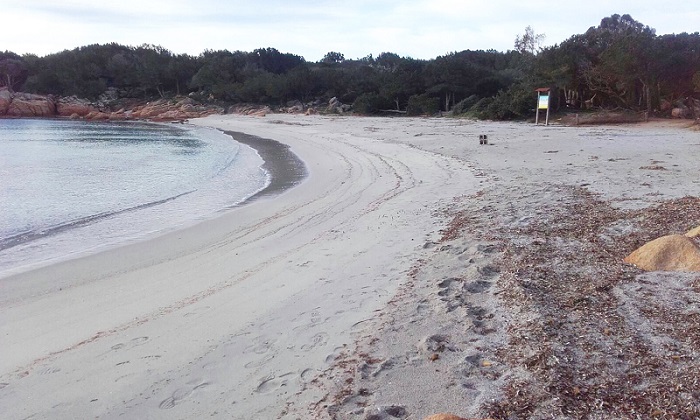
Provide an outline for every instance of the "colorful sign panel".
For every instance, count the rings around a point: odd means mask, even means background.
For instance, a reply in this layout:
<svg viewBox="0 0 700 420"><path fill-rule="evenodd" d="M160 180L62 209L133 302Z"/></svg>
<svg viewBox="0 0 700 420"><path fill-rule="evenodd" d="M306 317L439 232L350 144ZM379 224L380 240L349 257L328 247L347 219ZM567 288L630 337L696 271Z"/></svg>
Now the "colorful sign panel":
<svg viewBox="0 0 700 420"><path fill-rule="evenodd" d="M538 99L538 109L548 109L549 99L549 95L547 94L541 94Z"/></svg>

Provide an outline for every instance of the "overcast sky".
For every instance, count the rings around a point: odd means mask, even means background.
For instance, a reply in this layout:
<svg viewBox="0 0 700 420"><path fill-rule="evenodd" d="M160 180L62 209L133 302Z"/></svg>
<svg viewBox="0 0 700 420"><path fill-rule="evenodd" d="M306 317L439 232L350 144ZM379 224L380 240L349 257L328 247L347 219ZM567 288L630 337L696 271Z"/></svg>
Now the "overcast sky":
<svg viewBox="0 0 700 420"><path fill-rule="evenodd" d="M587 0L583 1L529 0L344 0L338 1L316 0L113 0L0 0L0 14L3 30L0 50L43 55L90 44L115 42L126 45L137 46L145 43L159 45L177 53L197 55L206 49L222 49L247 51L268 47L303 56L308 61L318 61L329 51L341 52L348 58L358 58L388 52L419 59L429 59L455 51L486 49L505 51L513 48L513 40L529 25L538 33L546 34L545 45L553 45L598 24L602 18L615 14L629 14L635 19L657 30L657 34L700 31L700 8L695 0L669 3L657 0Z"/></svg>

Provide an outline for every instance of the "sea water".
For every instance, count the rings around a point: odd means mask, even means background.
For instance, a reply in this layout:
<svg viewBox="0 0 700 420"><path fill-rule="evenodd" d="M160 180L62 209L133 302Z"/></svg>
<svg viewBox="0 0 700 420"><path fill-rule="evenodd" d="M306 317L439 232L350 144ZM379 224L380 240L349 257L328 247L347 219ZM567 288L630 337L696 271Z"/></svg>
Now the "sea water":
<svg viewBox="0 0 700 420"><path fill-rule="evenodd" d="M55 262L94 252L193 224L238 204L265 188L270 182L269 175L262 167L263 161L256 151L213 129L170 124L122 123L27 119L0 120L0 277Z"/></svg>

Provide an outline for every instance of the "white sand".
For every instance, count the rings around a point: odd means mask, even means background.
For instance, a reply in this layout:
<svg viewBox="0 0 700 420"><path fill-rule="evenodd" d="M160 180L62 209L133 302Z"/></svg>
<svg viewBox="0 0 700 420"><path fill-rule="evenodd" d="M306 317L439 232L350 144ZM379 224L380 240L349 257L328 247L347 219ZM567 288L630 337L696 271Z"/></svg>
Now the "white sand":
<svg viewBox="0 0 700 420"><path fill-rule="evenodd" d="M195 121L199 124L242 132L287 143L309 168L308 180L277 197L261 199L191 228L136 244L0 280L0 412L4 418L222 418L249 419L305 416L306 405L323 397L333 381L316 388L305 385L329 368L338 355L352 351L358 337L371 337L368 324L401 330L397 345L431 349L425 340L432 332L470 335L470 330L459 327L459 314L449 313L436 318L444 324L427 331L420 322L388 321L387 314L421 317L420 303L403 290L417 264L439 279L471 268L458 254L436 255L427 243L436 241L449 219L444 214L456 197L470 196L492 181L516 190L522 185L556 183L585 186L625 206L643 206L667 198L700 194L700 135L673 127L650 126L606 128L533 127L526 124L475 123L443 119L338 118L273 115L262 117L215 116ZM384 381L385 395L376 396L376 404L389 404L410 392L406 407L417 416L444 407L472 407L460 390L433 394L429 384L413 379L407 365ZM465 248L472 247L472 262L488 264L488 257L478 243L464 239ZM478 146L479 133L488 133L491 146ZM668 171L638 169L644 165L663 165ZM545 190L532 200L555 200ZM443 302L451 296L448 282L441 297ZM416 371L435 370L420 362ZM495 397L498 388L492 385L488 394Z"/></svg>

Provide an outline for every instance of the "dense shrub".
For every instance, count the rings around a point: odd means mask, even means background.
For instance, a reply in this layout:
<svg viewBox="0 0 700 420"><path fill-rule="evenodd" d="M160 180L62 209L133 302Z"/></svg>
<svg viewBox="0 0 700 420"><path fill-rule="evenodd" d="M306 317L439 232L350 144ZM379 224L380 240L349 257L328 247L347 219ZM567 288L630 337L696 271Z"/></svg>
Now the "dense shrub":
<svg viewBox="0 0 700 420"><path fill-rule="evenodd" d="M481 104L482 109L476 110L476 116L481 119L506 120L525 117L534 112L535 100L533 90L524 85L517 85L506 91L501 91L489 102L485 104Z"/></svg>
<svg viewBox="0 0 700 420"><path fill-rule="evenodd" d="M494 101L495 97L486 97L478 100L465 114L468 116L476 118L482 118L482 115L489 105Z"/></svg>
<svg viewBox="0 0 700 420"><path fill-rule="evenodd" d="M352 105L355 113L363 115L367 115L376 114L381 107L382 99L375 93L363 93L355 99Z"/></svg>
<svg viewBox="0 0 700 420"><path fill-rule="evenodd" d="M440 111L440 106L439 99L426 94L414 95L408 99L407 111L407 115L413 116L422 115L434 115Z"/></svg>
<svg viewBox="0 0 700 420"><path fill-rule="evenodd" d="M455 104L452 110L454 115L459 115L467 113L479 100L479 97L476 95L472 95Z"/></svg>

